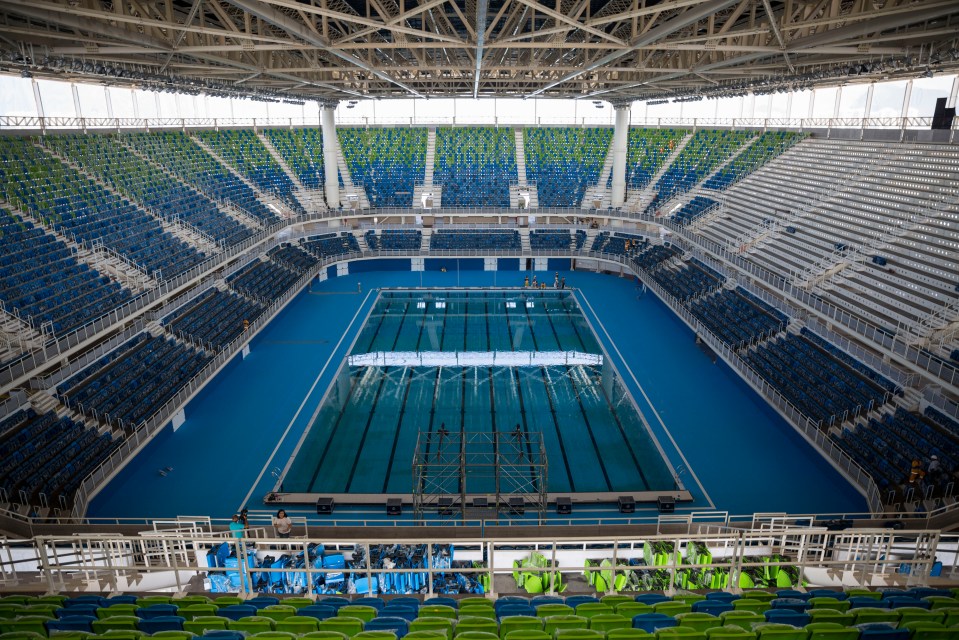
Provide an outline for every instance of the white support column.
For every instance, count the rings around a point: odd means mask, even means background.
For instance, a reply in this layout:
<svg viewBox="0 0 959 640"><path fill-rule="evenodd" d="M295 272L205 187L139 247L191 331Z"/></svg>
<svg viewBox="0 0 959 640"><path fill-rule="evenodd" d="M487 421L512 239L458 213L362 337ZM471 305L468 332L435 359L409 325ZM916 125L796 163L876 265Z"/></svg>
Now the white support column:
<svg viewBox="0 0 959 640"><path fill-rule="evenodd" d="M340 204L340 198L338 182L337 142L334 118L335 102L321 102L320 116L323 140L325 183L325 189L327 204L332 209L338 208Z"/></svg>
<svg viewBox="0 0 959 640"><path fill-rule="evenodd" d="M628 135L631 101L613 103L615 111L615 121L613 141L613 159L611 204L613 208L621 208L625 202L626 170Z"/></svg>

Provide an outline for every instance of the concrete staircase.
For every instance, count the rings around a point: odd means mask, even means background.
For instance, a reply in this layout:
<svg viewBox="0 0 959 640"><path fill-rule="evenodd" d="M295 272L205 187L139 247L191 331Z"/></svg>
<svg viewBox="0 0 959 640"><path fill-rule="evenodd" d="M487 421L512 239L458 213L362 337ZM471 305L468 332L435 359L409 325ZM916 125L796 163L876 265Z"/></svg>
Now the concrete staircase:
<svg viewBox="0 0 959 640"><path fill-rule="evenodd" d="M336 152L337 166L344 184L340 189L340 199L345 208L349 203L346 196L353 195L357 196L358 208L370 210L371 206L368 197L364 189L354 184L343 152L338 140L336 142Z"/></svg>
<svg viewBox="0 0 959 640"><path fill-rule="evenodd" d="M606 158L602 167L596 184L587 188L581 206L582 209L607 208L611 205L611 188L607 187L611 174L614 158L613 146L611 142ZM597 201L599 201L599 207L595 206Z"/></svg>
<svg viewBox="0 0 959 640"><path fill-rule="evenodd" d="M514 129L515 143L515 155L518 177L518 182L520 186L527 186L527 180L524 144L523 130L520 126Z"/></svg>
<svg viewBox="0 0 959 640"><path fill-rule="evenodd" d="M258 131L256 135L270 154L287 175L293 183L295 187L293 195L299 203L307 211L312 213L323 209L325 202L322 192L306 189L292 170L285 161L281 155L263 133ZM317 210L317 205L321 206Z"/></svg>
<svg viewBox="0 0 959 640"><path fill-rule="evenodd" d="M525 255L530 255L531 253L530 230L527 228L519 230L521 242L522 254Z"/></svg>
<svg viewBox="0 0 959 640"><path fill-rule="evenodd" d="M657 172L651 179L646 187L634 193L627 194L625 206L628 211L644 211L656 194L655 187L660 179L691 140L694 134L691 132L684 137L670 154Z"/></svg>
<svg viewBox="0 0 959 640"><path fill-rule="evenodd" d="M433 184L436 146L436 127L429 127L428 132L427 145L425 161L425 169L424 180L421 185L415 185L412 205L413 209L423 209L421 195L424 192L433 192L433 208L438 208L441 203L442 187Z"/></svg>

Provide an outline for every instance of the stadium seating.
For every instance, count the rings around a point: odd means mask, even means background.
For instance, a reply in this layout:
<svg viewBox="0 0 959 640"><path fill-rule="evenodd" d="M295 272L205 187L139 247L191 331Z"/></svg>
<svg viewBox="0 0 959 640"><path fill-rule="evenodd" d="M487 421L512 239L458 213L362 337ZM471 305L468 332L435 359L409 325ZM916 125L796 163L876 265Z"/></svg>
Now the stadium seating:
<svg viewBox="0 0 959 640"><path fill-rule="evenodd" d="M636 253L649 246L649 240L642 236L618 232L611 233L604 230L595 236L590 250L595 252L620 256L635 255ZM585 235L583 239L585 242Z"/></svg>
<svg viewBox="0 0 959 640"><path fill-rule="evenodd" d="M574 239L569 230L537 230L535 229L530 231L530 249L537 250L568 251L574 249ZM585 241L585 234L583 238Z"/></svg>
<svg viewBox="0 0 959 640"><path fill-rule="evenodd" d="M272 261L285 267L290 270L300 274L306 273L320 261L315 256L295 245L288 244L284 244L271 250L267 254Z"/></svg>
<svg viewBox="0 0 959 640"><path fill-rule="evenodd" d="M685 130L630 128L627 140L626 184L628 189L642 189L649 185L652 179L672 152L680 142L689 132ZM611 175L606 186L611 186L612 181Z"/></svg>
<svg viewBox="0 0 959 640"><path fill-rule="evenodd" d="M373 250L392 251L419 251L422 244L422 232L418 230L383 230L378 233L374 230L369 230L364 234L364 239L368 247Z"/></svg>
<svg viewBox="0 0 959 640"><path fill-rule="evenodd" d="M186 183L190 184L216 202L230 203L253 219L266 224L276 221L279 217L260 202L252 189L211 156L186 134L178 132L124 134L120 139L156 164L162 166Z"/></svg>
<svg viewBox="0 0 959 640"><path fill-rule="evenodd" d="M430 238L430 250L459 250L482 251L486 250L495 251L513 251L517 252L521 250L521 243L518 231L455 231L441 230L433 232Z"/></svg>
<svg viewBox="0 0 959 640"><path fill-rule="evenodd" d="M107 313L130 298L131 292L101 273L76 259L66 244L7 210L0 210L0 240L3 244L4 254L0 258L0 298L7 309L17 309L21 318L30 320L36 329L49 322L55 334L61 335Z"/></svg>
<svg viewBox="0 0 959 640"><path fill-rule="evenodd" d="M713 209L719 205L714 199L703 196L695 196L692 200L686 203L677 211L671 215L671 219L679 224L689 224Z"/></svg>
<svg viewBox="0 0 959 640"><path fill-rule="evenodd" d="M196 136L205 143L216 153L255 185L261 192L273 194L284 202L297 213L306 213L294 195L295 185L252 130L242 129L231 129L215 131L206 130L197 132Z"/></svg>
<svg viewBox="0 0 959 640"><path fill-rule="evenodd" d="M717 172L704 183L705 188L717 190L724 190L784 151L797 142L805 138L806 134L786 131L764 132L750 144L748 148L725 167Z"/></svg>
<svg viewBox="0 0 959 640"><path fill-rule="evenodd" d="M296 272L267 260L253 260L227 278L227 283L231 289L265 305L277 298L294 285L300 277Z"/></svg>
<svg viewBox="0 0 959 640"><path fill-rule="evenodd" d="M692 259L689 264L677 269L666 266L663 262L660 267L649 272L650 277L661 285L664 290L682 303L690 301L717 289L724 283L725 278L698 260Z"/></svg>
<svg viewBox="0 0 959 640"><path fill-rule="evenodd" d="M340 127L337 131L342 151L354 183L364 188L372 207L412 208L414 184L423 181L425 177L426 146L428 133L425 128L352 128ZM444 202L448 198L444 189Z"/></svg>
<svg viewBox="0 0 959 640"><path fill-rule="evenodd" d="M518 180L515 158L515 137L511 129L499 128L437 128L433 182L443 186L442 198L444 207L509 207L509 183Z"/></svg>
<svg viewBox="0 0 959 640"><path fill-rule="evenodd" d="M124 429L130 432L151 416L199 371L211 359L205 354L167 337L140 334L120 348L106 355L57 387L57 393L66 405L85 414Z"/></svg>
<svg viewBox="0 0 959 640"><path fill-rule="evenodd" d="M351 233L343 232L339 234L333 233L310 237L303 244L303 248L322 259L326 259L360 253L360 248L357 240Z"/></svg>
<svg viewBox="0 0 959 640"><path fill-rule="evenodd" d="M169 220L182 222L202 232L218 242L228 245L237 243L252 235L252 230L223 213L206 197L167 175L158 167L144 160L117 142L115 136L84 135L45 136L44 145L67 157L85 171L95 176L158 217Z"/></svg>
<svg viewBox="0 0 959 640"><path fill-rule="evenodd" d="M525 128L523 135L527 180L536 185L539 204L544 207L579 207L589 186L596 183L607 156L613 130L609 128L545 128Z"/></svg>
<svg viewBox="0 0 959 640"><path fill-rule="evenodd" d="M163 278L170 278L203 261L204 255L192 246L164 231L158 220L126 200L119 197L32 145L29 139L6 137L0 140L0 162L4 168L0 180L3 197L17 208L59 232L91 246L97 243L115 251L150 276L161 272Z"/></svg>
<svg viewBox="0 0 959 640"><path fill-rule="evenodd" d="M263 312L264 308L262 304L228 292L218 290L214 288L164 319L163 322L173 334L212 351L219 351L231 342L244 331L244 322L251 323Z"/></svg>
<svg viewBox="0 0 959 640"><path fill-rule="evenodd" d="M733 348L740 348L757 340L772 336L785 329L789 321L788 317L760 300L742 288L738 287L734 290L724 290L713 296L707 296L693 303L689 310L711 331Z"/></svg>
<svg viewBox="0 0 959 640"><path fill-rule="evenodd" d="M320 128L299 128L297 129L264 129L263 133L280 156L295 175L297 180L307 189L322 189L325 183L323 143L322 132Z"/></svg>

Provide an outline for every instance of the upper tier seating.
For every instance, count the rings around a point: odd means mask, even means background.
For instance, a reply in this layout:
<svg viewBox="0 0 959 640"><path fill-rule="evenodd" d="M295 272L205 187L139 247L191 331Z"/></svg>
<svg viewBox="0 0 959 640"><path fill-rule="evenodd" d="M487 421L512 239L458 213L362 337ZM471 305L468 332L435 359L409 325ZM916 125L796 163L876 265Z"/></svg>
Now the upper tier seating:
<svg viewBox="0 0 959 640"><path fill-rule="evenodd" d="M428 131L424 128L339 128L337 132L342 150L354 183L364 187L372 207L377 208L387 207L412 208L415 182L423 182L425 175L425 165ZM444 188L443 199L448 204L447 193Z"/></svg>
<svg viewBox="0 0 959 640"><path fill-rule="evenodd" d="M706 297L693 303L690 308L692 312L704 325L724 342L734 348L739 348L758 340L772 336L784 330L789 321L788 317L740 287L733 290L723 290L716 295Z"/></svg>
<svg viewBox="0 0 959 640"><path fill-rule="evenodd" d="M322 189L325 183L323 143L322 130L318 128L302 128L300 129L269 129L263 130L264 134L302 185L309 189Z"/></svg>
<svg viewBox="0 0 959 640"><path fill-rule="evenodd" d="M197 132L197 137L209 146L212 150L255 185L260 191L275 195L297 213L306 213L294 195L295 185L253 131L248 129L232 130L206 131Z"/></svg>
<svg viewBox="0 0 959 640"><path fill-rule="evenodd" d="M244 331L245 323L252 323L264 310L264 305L232 293L215 289L211 289L198 298L165 318L163 322L171 332L212 351L219 351L228 345Z"/></svg>
<svg viewBox="0 0 959 640"><path fill-rule="evenodd" d="M186 134L178 132L124 134L120 140L130 145L153 162L163 167L185 182L192 185L216 202L230 203L254 219L266 224L274 222L279 218L272 211L260 202L252 189L204 150Z"/></svg>
<svg viewBox="0 0 959 640"><path fill-rule="evenodd" d="M702 196L695 196L691 201L683 205L679 210L672 214L671 219L679 224L689 224L707 213L719 205L718 203L710 198Z"/></svg>
<svg viewBox="0 0 959 640"><path fill-rule="evenodd" d="M302 274L308 271L319 262L316 256L295 245L287 244L273 248L268 254L272 261L277 263L298 274Z"/></svg>
<svg viewBox="0 0 959 640"><path fill-rule="evenodd" d="M628 190L637 190L645 188L660 169L665 161L680 142L689 132L685 130L629 128L627 147L626 182ZM607 182L607 187L612 185L612 175Z"/></svg>
<svg viewBox="0 0 959 640"><path fill-rule="evenodd" d="M430 238L430 250L473 250L514 251L521 251L521 241L518 231L457 231L441 230L433 232Z"/></svg>
<svg viewBox="0 0 959 640"><path fill-rule="evenodd" d="M264 305L268 304L289 289L299 280L300 276L296 272L268 260L257 260L252 261L228 277L227 282L232 289L254 300L260 301Z"/></svg>
<svg viewBox="0 0 959 640"><path fill-rule="evenodd" d="M541 250L570 251L573 247L573 238L569 230L530 230L530 246L532 250Z"/></svg>
<svg viewBox="0 0 959 640"><path fill-rule="evenodd" d="M526 128L523 134L527 179L536 185L539 204L543 207L579 207L589 185L596 183L608 152L613 130L608 128Z"/></svg>
<svg viewBox="0 0 959 640"><path fill-rule="evenodd" d="M797 142L804 138L806 134L786 131L775 131L762 133L748 148L725 167L717 172L704 183L704 188L719 190L724 190L784 151Z"/></svg>
<svg viewBox="0 0 959 640"><path fill-rule="evenodd" d="M203 260L204 254L164 230L156 219L126 200L120 198L37 148L30 139L5 137L0 140L0 162L3 174L0 178L3 197L17 208L64 234L91 245L98 242L115 251L150 275L161 272L163 278L168 279L194 266Z"/></svg>
<svg viewBox="0 0 959 640"><path fill-rule="evenodd" d="M61 335L107 313L131 297L131 292L87 265L76 260L67 245L6 210L0 208L0 241L4 250L0 260L0 297L7 309L17 309L23 319L29 318L37 328L48 321L56 335ZM5 175L5 169L0 166L0 176Z"/></svg>
<svg viewBox="0 0 959 640"><path fill-rule="evenodd" d="M594 239L591 247L591 251L622 256L633 255L641 251L649 245L649 240L642 236L618 232L612 233L605 231L598 234Z"/></svg>
<svg viewBox="0 0 959 640"><path fill-rule="evenodd" d="M359 254L361 251L357 240L353 234L346 232L341 232L340 234L332 233L319 235L308 238L303 244L303 248L322 259L324 259L351 254Z"/></svg>
<svg viewBox="0 0 959 640"><path fill-rule="evenodd" d="M659 263L658 268L649 271L650 276L668 293L682 303L686 303L718 288L724 283L725 278L698 260L692 259L688 264L678 268L670 267L668 262Z"/></svg>
<svg viewBox="0 0 959 640"><path fill-rule="evenodd" d="M158 217L184 222L222 243L229 245L239 242L253 234L251 230L217 209L211 200L169 176L157 167L147 162L117 142L115 136L85 135L63 135L43 137L43 142L47 147L68 158L82 169L95 176Z"/></svg>
<svg viewBox="0 0 959 640"><path fill-rule="evenodd" d="M124 428L130 432L155 413L198 373L211 358L207 355L165 336L154 337L141 334L123 346L100 359L57 387L57 393L67 406Z"/></svg>
<svg viewBox="0 0 959 640"><path fill-rule="evenodd" d="M48 504L66 507L72 505L73 495L83 478L101 463L119 443L108 434L98 435L97 430L89 428L66 417L59 417L54 413L37 414L31 409L17 412L0 425L0 486L13 501L20 502L25 496L27 504L38 504L42 493Z"/></svg>
<svg viewBox="0 0 959 640"><path fill-rule="evenodd" d="M498 128L437 128L434 183L442 185L442 202L445 207L509 207L509 184L518 180L515 157L515 137L512 129Z"/></svg>
<svg viewBox="0 0 959 640"><path fill-rule="evenodd" d="M751 137L750 133L738 131L699 130L691 139L660 178L655 185L656 194L646 210L652 212L672 198L688 191L710 174L714 169L727 160Z"/></svg>
<svg viewBox="0 0 959 640"><path fill-rule="evenodd" d="M418 230L383 230L378 233L374 230L368 230L364 236L366 243L372 250L395 251L420 251L422 244L422 232Z"/></svg>

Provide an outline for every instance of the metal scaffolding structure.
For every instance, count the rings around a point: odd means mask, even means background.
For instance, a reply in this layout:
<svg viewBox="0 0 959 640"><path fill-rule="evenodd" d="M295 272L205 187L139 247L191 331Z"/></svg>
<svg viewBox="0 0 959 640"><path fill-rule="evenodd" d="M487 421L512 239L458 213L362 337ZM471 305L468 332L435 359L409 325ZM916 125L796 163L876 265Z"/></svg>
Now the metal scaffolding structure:
<svg viewBox="0 0 959 640"><path fill-rule="evenodd" d="M414 515L419 519L430 513L473 519L506 515L525 515L526 511L538 513L541 518L545 516L547 505L547 460L542 434L528 431L501 432L495 431L422 431L418 434L412 467Z"/></svg>

